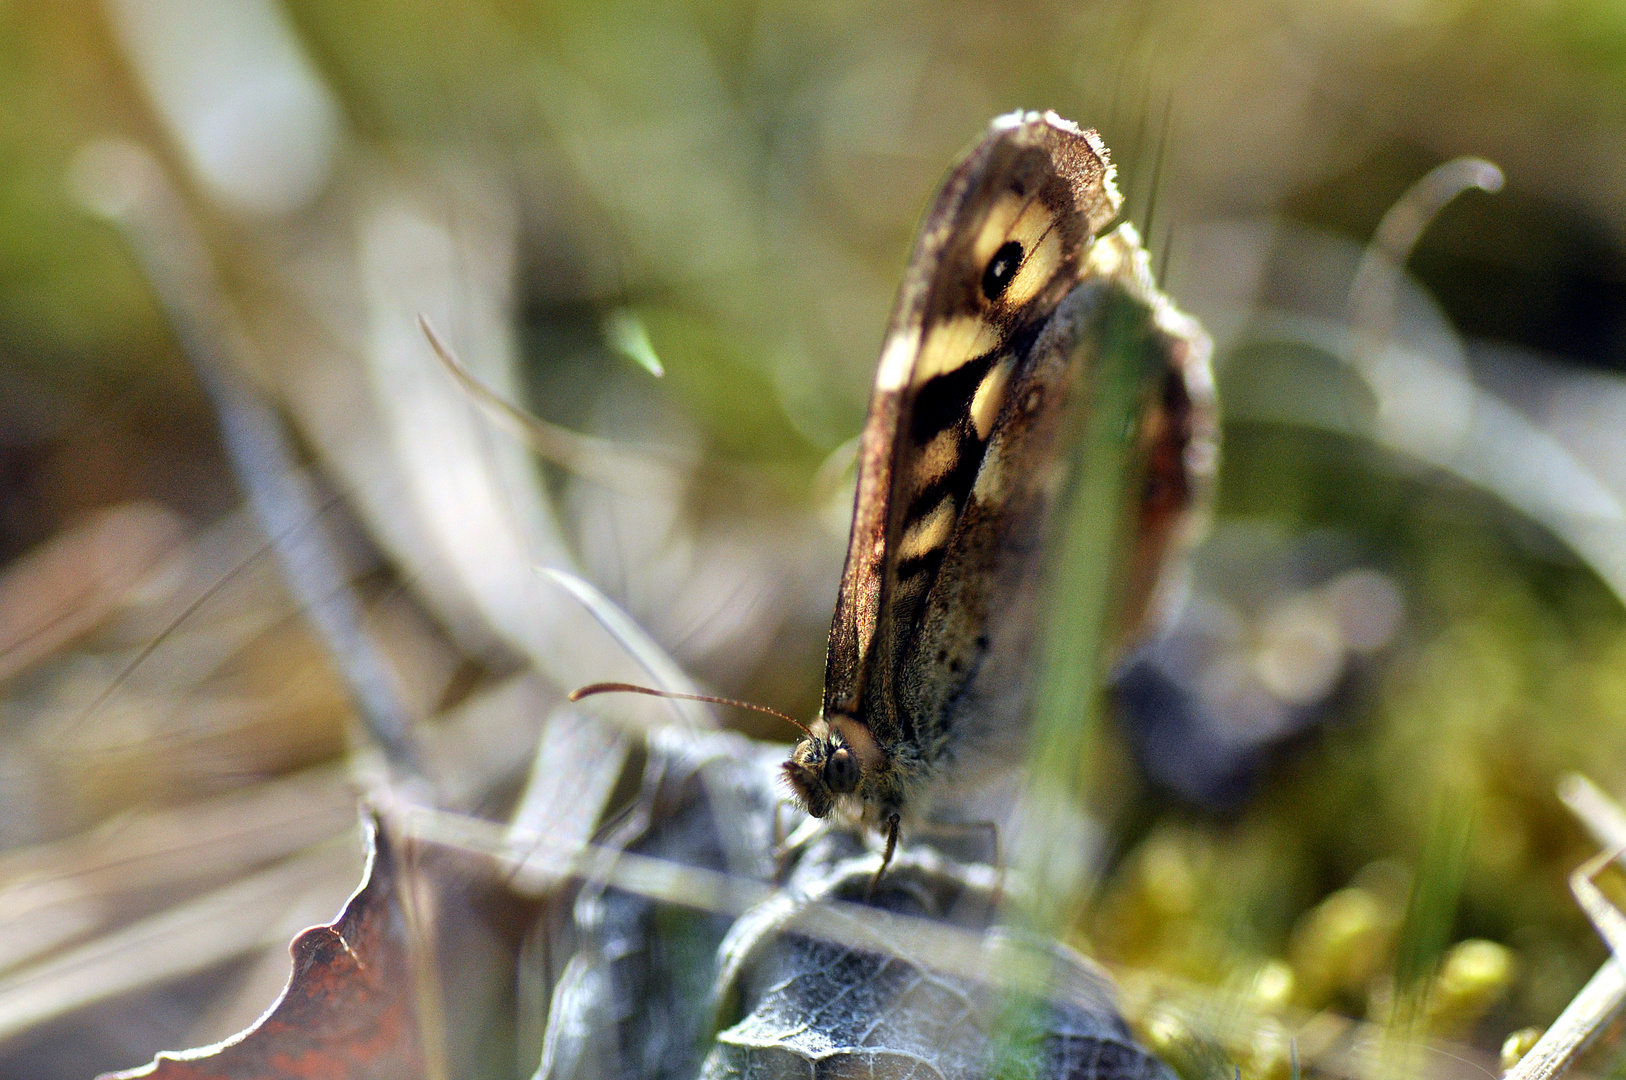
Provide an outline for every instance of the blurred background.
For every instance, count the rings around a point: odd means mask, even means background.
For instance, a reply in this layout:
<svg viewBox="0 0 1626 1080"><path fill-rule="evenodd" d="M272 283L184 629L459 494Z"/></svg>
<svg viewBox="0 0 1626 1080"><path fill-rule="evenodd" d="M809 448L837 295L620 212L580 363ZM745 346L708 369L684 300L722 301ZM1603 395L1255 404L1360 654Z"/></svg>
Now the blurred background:
<svg viewBox="0 0 1626 1080"><path fill-rule="evenodd" d="M811 715L847 529L852 457L884 324L920 214L947 167L999 112L1046 107L1101 131L1165 289L1213 334L1225 428L1218 501L1176 622L1118 669L1115 733L1089 795L1107 829L1101 889L1073 942L1115 969L1136 1030L1186 1074L1290 1075L1290 1042L1307 1068L1359 1075L1338 1040L1417 1001L1407 1030L1448 1058L1496 1072L1504 1041L1547 1025L1607 955L1570 896L1565 876L1596 847L1555 793L1570 772L1626 793L1626 166L1626 7L1598 0L965 3L749 2L562 4L228 0L60 0L0 4L0 1075L85 1076L238 1031L282 986L292 932L330 917L357 879L350 763L364 746L353 690L309 614L347 604L395 710L418 727L443 805L496 813L535 790L525 773L562 688L647 674L539 564L573 570L624 609L688 675L712 690ZM1430 169L1465 154L1496 162L1506 185L1453 200L1421 235L1375 349L1350 297L1365 246L1387 210ZM249 513L201 366L276 406L285 442L240 455L250 470L296 480L305 509L271 530ZM422 312L480 380L561 429L541 460L491 423L434 358L416 322ZM309 535L349 589L341 603L320 575L289 587L267 542ZM733 713L721 719L761 738L785 732ZM1607 1039L1588 1067L1620 1070Z"/></svg>

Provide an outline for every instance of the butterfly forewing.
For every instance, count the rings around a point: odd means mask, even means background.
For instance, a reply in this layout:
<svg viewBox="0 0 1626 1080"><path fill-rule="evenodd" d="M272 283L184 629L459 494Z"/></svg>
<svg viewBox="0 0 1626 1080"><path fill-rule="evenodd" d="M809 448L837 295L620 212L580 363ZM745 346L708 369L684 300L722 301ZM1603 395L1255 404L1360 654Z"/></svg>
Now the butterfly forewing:
<svg viewBox="0 0 1626 1080"><path fill-rule="evenodd" d="M1033 342L1056 306L1077 282L1090 240L1115 214L1119 201L1105 149L1096 136L1049 114L1003 117L946 180L922 228L888 332L862 441L853 531L832 627L826 670L824 715L851 717L866 726L880 748L919 750L938 693L921 684L942 651L940 682L949 682L976 658L923 647L922 622L946 565L963 563L967 554L995 548L1009 520L999 506L979 505L974 489L995 427L1016 388L1026 386ZM956 612L956 624L967 628L979 621L981 594ZM979 634L960 634L974 650Z"/></svg>

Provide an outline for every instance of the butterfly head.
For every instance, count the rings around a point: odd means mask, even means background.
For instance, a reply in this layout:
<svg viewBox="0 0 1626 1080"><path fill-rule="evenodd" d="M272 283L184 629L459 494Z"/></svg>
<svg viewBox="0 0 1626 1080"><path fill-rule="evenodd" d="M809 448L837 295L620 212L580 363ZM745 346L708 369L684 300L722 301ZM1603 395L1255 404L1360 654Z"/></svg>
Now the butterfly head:
<svg viewBox="0 0 1626 1080"><path fill-rule="evenodd" d="M825 818L839 798L857 791L864 777L864 768L858 747L852 745L840 727L814 723L810 735L798 742L782 769L795 798L813 818Z"/></svg>

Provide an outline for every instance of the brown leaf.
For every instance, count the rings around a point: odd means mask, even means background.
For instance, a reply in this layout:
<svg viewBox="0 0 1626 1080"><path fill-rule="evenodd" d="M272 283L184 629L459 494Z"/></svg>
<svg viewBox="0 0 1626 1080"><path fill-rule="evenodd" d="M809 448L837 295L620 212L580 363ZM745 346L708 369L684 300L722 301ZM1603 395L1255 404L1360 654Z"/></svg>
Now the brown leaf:
<svg viewBox="0 0 1626 1080"><path fill-rule="evenodd" d="M374 822L368 821L370 856L363 883L334 923L305 930L292 941L293 975L273 1009L243 1033L219 1044L177 1054L162 1053L147 1067L102 1076L99 1080L153 1077L163 1080L408 1080L425 1076L406 919L390 843Z"/></svg>

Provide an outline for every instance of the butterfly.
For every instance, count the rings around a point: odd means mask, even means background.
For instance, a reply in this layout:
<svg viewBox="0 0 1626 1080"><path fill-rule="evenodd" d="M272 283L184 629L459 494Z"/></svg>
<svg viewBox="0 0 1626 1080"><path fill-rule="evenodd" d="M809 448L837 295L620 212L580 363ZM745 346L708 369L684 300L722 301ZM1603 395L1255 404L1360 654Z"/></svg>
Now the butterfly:
<svg viewBox="0 0 1626 1080"><path fill-rule="evenodd" d="M1113 165L1100 137L1049 112L1003 115L948 174L921 226L885 337L860 444L853 520L828 643L822 709L795 745L782 771L794 800L815 820L839 813L885 834L882 872L895 853L901 823L945 775L973 766L1008 738L1023 708L1046 512L1065 477L1064 420L1081 379L1074 351L1047 337L1059 305L1083 280L1103 272L1093 259L1096 240L1121 207ZM1137 543L1129 571L1129 606L1143 608L1165 551L1202 485L1197 453L1208 435L1202 419L1206 354L1195 339L1171 350L1168 373L1137 430L1147 464ZM571 696L638 687L596 684ZM1133 240L1119 240L1118 255L1139 254Z"/></svg>

